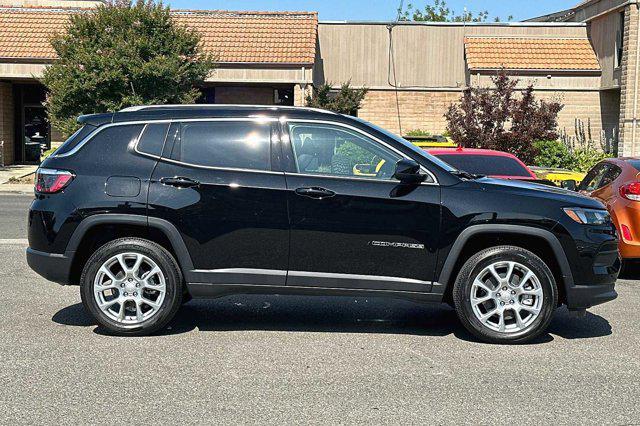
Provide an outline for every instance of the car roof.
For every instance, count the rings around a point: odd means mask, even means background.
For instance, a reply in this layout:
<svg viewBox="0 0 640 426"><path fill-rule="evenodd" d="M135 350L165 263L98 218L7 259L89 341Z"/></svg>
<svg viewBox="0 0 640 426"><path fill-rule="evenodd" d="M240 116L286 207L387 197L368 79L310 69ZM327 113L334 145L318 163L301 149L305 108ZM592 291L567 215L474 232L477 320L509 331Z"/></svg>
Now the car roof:
<svg viewBox="0 0 640 426"><path fill-rule="evenodd" d="M459 148L445 148L429 149L427 150L430 154L435 155L445 155L449 154L462 155L479 155L496 156L517 158L516 156L510 153L501 151L487 149L467 148L457 147Z"/></svg>

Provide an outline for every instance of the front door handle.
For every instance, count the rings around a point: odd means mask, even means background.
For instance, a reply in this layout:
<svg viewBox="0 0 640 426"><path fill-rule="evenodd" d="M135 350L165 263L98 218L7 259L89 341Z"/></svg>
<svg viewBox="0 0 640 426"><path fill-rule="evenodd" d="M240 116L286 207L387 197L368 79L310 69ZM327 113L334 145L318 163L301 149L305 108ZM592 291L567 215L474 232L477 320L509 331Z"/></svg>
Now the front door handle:
<svg viewBox="0 0 640 426"><path fill-rule="evenodd" d="M186 188L198 186L200 184L198 181L185 177L167 177L159 179L162 184L176 187L181 188Z"/></svg>
<svg viewBox="0 0 640 426"><path fill-rule="evenodd" d="M299 195L316 199L321 199L331 197L335 195L335 192L324 188L318 187L303 187L295 189L295 193Z"/></svg>

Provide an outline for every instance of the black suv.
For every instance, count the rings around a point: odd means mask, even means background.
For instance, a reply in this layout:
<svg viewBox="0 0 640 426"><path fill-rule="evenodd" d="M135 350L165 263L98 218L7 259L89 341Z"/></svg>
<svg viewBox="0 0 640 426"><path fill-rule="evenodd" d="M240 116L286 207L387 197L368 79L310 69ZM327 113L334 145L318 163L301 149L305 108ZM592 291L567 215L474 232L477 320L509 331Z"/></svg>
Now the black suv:
<svg viewBox="0 0 640 426"><path fill-rule="evenodd" d="M360 119L319 110L285 107L191 105L131 107L119 112L79 117L82 128L44 162L37 173L35 195L28 218L29 242L27 257L30 267L49 280L79 286L83 304L104 330L121 335L140 335L155 332L168 323L184 301L194 298L213 298L236 293L268 293L318 295L383 296L452 304L465 327L482 340L493 342L524 342L545 331L556 307L563 303L576 312L616 298L614 283L620 268L615 229L602 203L565 190L521 182L490 179L457 170L394 135Z"/></svg>

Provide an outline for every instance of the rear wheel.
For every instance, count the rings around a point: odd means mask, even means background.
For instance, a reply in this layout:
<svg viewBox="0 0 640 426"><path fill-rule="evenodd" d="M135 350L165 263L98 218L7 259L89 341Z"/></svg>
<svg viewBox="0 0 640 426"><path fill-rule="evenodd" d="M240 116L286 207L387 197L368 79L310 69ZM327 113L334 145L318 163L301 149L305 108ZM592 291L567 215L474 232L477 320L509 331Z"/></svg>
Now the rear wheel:
<svg viewBox="0 0 640 426"><path fill-rule="evenodd" d="M463 325L472 333L483 341L495 343L520 343L533 339L545 330L550 322L558 300L558 294L553 274L543 260L530 251L514 246L499 246L483 250L470 258L463 266L458 275L453 291L455 309Z"/></svg>
<svg viewBox="0 0 640 426"><path fill-rule="evenodd" d="M136 238L123 238L108 243L99 248L86 263L81 278L81 296L83 304L100 326L112 334L125 335L144 335L152 333L164 327L173 317L181 304L183 295L182 276L175 260L166 249L150 241Z"/></svg>

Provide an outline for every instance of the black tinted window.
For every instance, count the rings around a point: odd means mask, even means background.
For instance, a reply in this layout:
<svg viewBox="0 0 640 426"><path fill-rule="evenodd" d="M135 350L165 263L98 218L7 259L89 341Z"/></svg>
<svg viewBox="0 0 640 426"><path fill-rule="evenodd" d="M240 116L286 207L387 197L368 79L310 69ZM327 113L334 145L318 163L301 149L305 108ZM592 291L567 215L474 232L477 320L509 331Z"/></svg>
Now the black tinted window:
<svg viewBox="0 0 640 426"><path fill-rule="evenodd" d="M584 191L592 191L598 188L599 184L607 170L607 166L606 163L600 163L593 167L587 174L580 184L577 190Z"/></svg>
<svg viewBox="0 0 640 426"><path fill-rule="evenodd" d="M261 123L250 121L243 121L233 122L182 122L181 127L180 137L175 139L172 158L179 161L195 165L262 170L270 170L270 133L271 127L269 123Z"/></svg>
<svg viewBox="0 0 640 426"><path fill-rule="evenodd" d="M492 176L508 176L531 177L530 173L517 161L512 158L499 156L479 155L445 154L436 156L455 168L461 170L471 173Z"/></svg>
<svg viewBox="0 0 640 426"><path fill-rule="evenodd" d="M97 128L90 125L85 125L79 129L68 138L55 152L55 154L63 154L68 152L75 148L78 144L80 142L93 131Z"/></svg>
<svg viewBox="0 0 640 426"><path fill-rule="evenodd" d="M379 143L357 132L329 124L313 123L290 123L289 130L299 173L347 176L386 180L391 179L394 173L396 164L402 157Z"/></svg>
<svg viewBox="0 0 640 426"><path fill-rule="evenodd" d="M157 123L153 124L148 124L144 129L140 137L137 147L139 151L157 156L160 156L162 151L164 141L169 124L167 123Z"/></svg>

